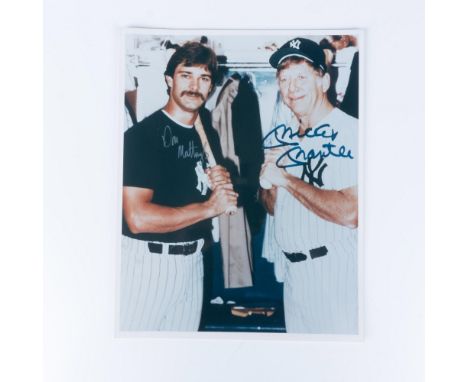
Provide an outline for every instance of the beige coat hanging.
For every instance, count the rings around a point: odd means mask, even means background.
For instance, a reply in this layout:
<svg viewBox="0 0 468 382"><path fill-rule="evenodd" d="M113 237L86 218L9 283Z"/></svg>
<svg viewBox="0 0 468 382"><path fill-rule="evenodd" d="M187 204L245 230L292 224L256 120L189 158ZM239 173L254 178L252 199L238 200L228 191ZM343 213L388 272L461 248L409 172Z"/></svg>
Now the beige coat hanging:
<svg viewBox="0 0 468 382"><path fill-rule="evenodd" d="M220 237L222 253L224 282L225 288L249 287L253 285L252 280L252 261L251 234L243 207L240 207L235 215L220 215ZM220 95L219 104L212 110L212 123L219 135L223 155L234 163L239 170L239 159L235 153L232 126L232 116L231 105L237 94L239 85L239 80L231 79L232 82L225 87Z"/></svg>

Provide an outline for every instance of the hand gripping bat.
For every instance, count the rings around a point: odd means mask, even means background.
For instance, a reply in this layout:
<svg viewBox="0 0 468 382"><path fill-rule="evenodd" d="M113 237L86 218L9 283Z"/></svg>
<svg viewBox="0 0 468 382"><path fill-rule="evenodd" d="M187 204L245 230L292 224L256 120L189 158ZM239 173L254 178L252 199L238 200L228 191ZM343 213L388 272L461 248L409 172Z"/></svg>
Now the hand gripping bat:
<svg viewBox="0 0 468 382"><path fill-rule="evenodd" d="M203 148L207 158L209 168L216 166L216 161L208 141L200 116L198 115L195 121L194 125L196 130L199 135ZM237 212L237 207L233 205L228 207L225 213L231 215Z"/></svg>

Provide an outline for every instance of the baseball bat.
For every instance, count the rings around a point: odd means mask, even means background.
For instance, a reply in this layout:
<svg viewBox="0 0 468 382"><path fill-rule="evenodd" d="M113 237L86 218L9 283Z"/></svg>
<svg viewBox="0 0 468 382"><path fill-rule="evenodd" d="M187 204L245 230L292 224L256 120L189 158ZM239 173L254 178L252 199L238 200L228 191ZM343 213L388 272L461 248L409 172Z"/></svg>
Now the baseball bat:
<svg viewBox="0 0 468 382"><path fill-rule="evenodd" d="M208 165L210 168L217 165L216 161L208 141L200 116L198 115L196 119L194 124L195 128L198 133L205 153L207 157ZM237 212L237 207L233 205L228 207L225 213L231 215Z"/></svg>
<svg viewBox="0 0 468 382"><path fill-rule="evenodd" d="M268 190L272 188L272 184L271 183L266 177L262 176L261 176L259 180L260 187L264 189ZM267 140L268 145L269 147L272 139L270 135L270 139ZM265 146L265 142L263 142L264 147ZM266 139L265 137L264 140Z"/></svg>

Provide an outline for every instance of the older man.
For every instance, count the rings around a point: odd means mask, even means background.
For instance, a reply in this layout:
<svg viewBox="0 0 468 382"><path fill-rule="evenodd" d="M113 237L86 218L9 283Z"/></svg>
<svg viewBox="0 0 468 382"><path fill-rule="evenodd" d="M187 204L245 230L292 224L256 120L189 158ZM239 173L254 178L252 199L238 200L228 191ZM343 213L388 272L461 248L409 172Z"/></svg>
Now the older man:
<svg viewBox="0 0 468 382"><path fill-rule="evenodd" d="M286 328L288 332L340 334L354 334L358 331L357 262L358 194L357 189L358 124L356 119L335 108L326 97L330 84L323 51L314 41L296 37L285 44L271 56L270 63L277 71L277 79L282 99L292 112L298 122L298 128L279 123L265 138L266 159L261 172L261 182L267 189L261 190L261 197L274 222L274 236L286 259L284 297Z"/></svg>

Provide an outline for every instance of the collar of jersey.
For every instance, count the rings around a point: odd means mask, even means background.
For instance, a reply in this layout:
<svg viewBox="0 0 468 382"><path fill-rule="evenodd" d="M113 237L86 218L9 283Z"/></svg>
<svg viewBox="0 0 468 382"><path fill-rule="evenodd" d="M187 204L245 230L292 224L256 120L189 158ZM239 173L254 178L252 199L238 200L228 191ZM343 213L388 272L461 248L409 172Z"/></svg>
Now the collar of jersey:
<svg viewBox="0 0 468 382"><path fill-rule="evenodd" d="M184 124L180 122L175 119L168 113L163 109L161 109L164 114L175 123L181 126L181 127L188 128L193 128L193 125L190 125Z"/></svg>

